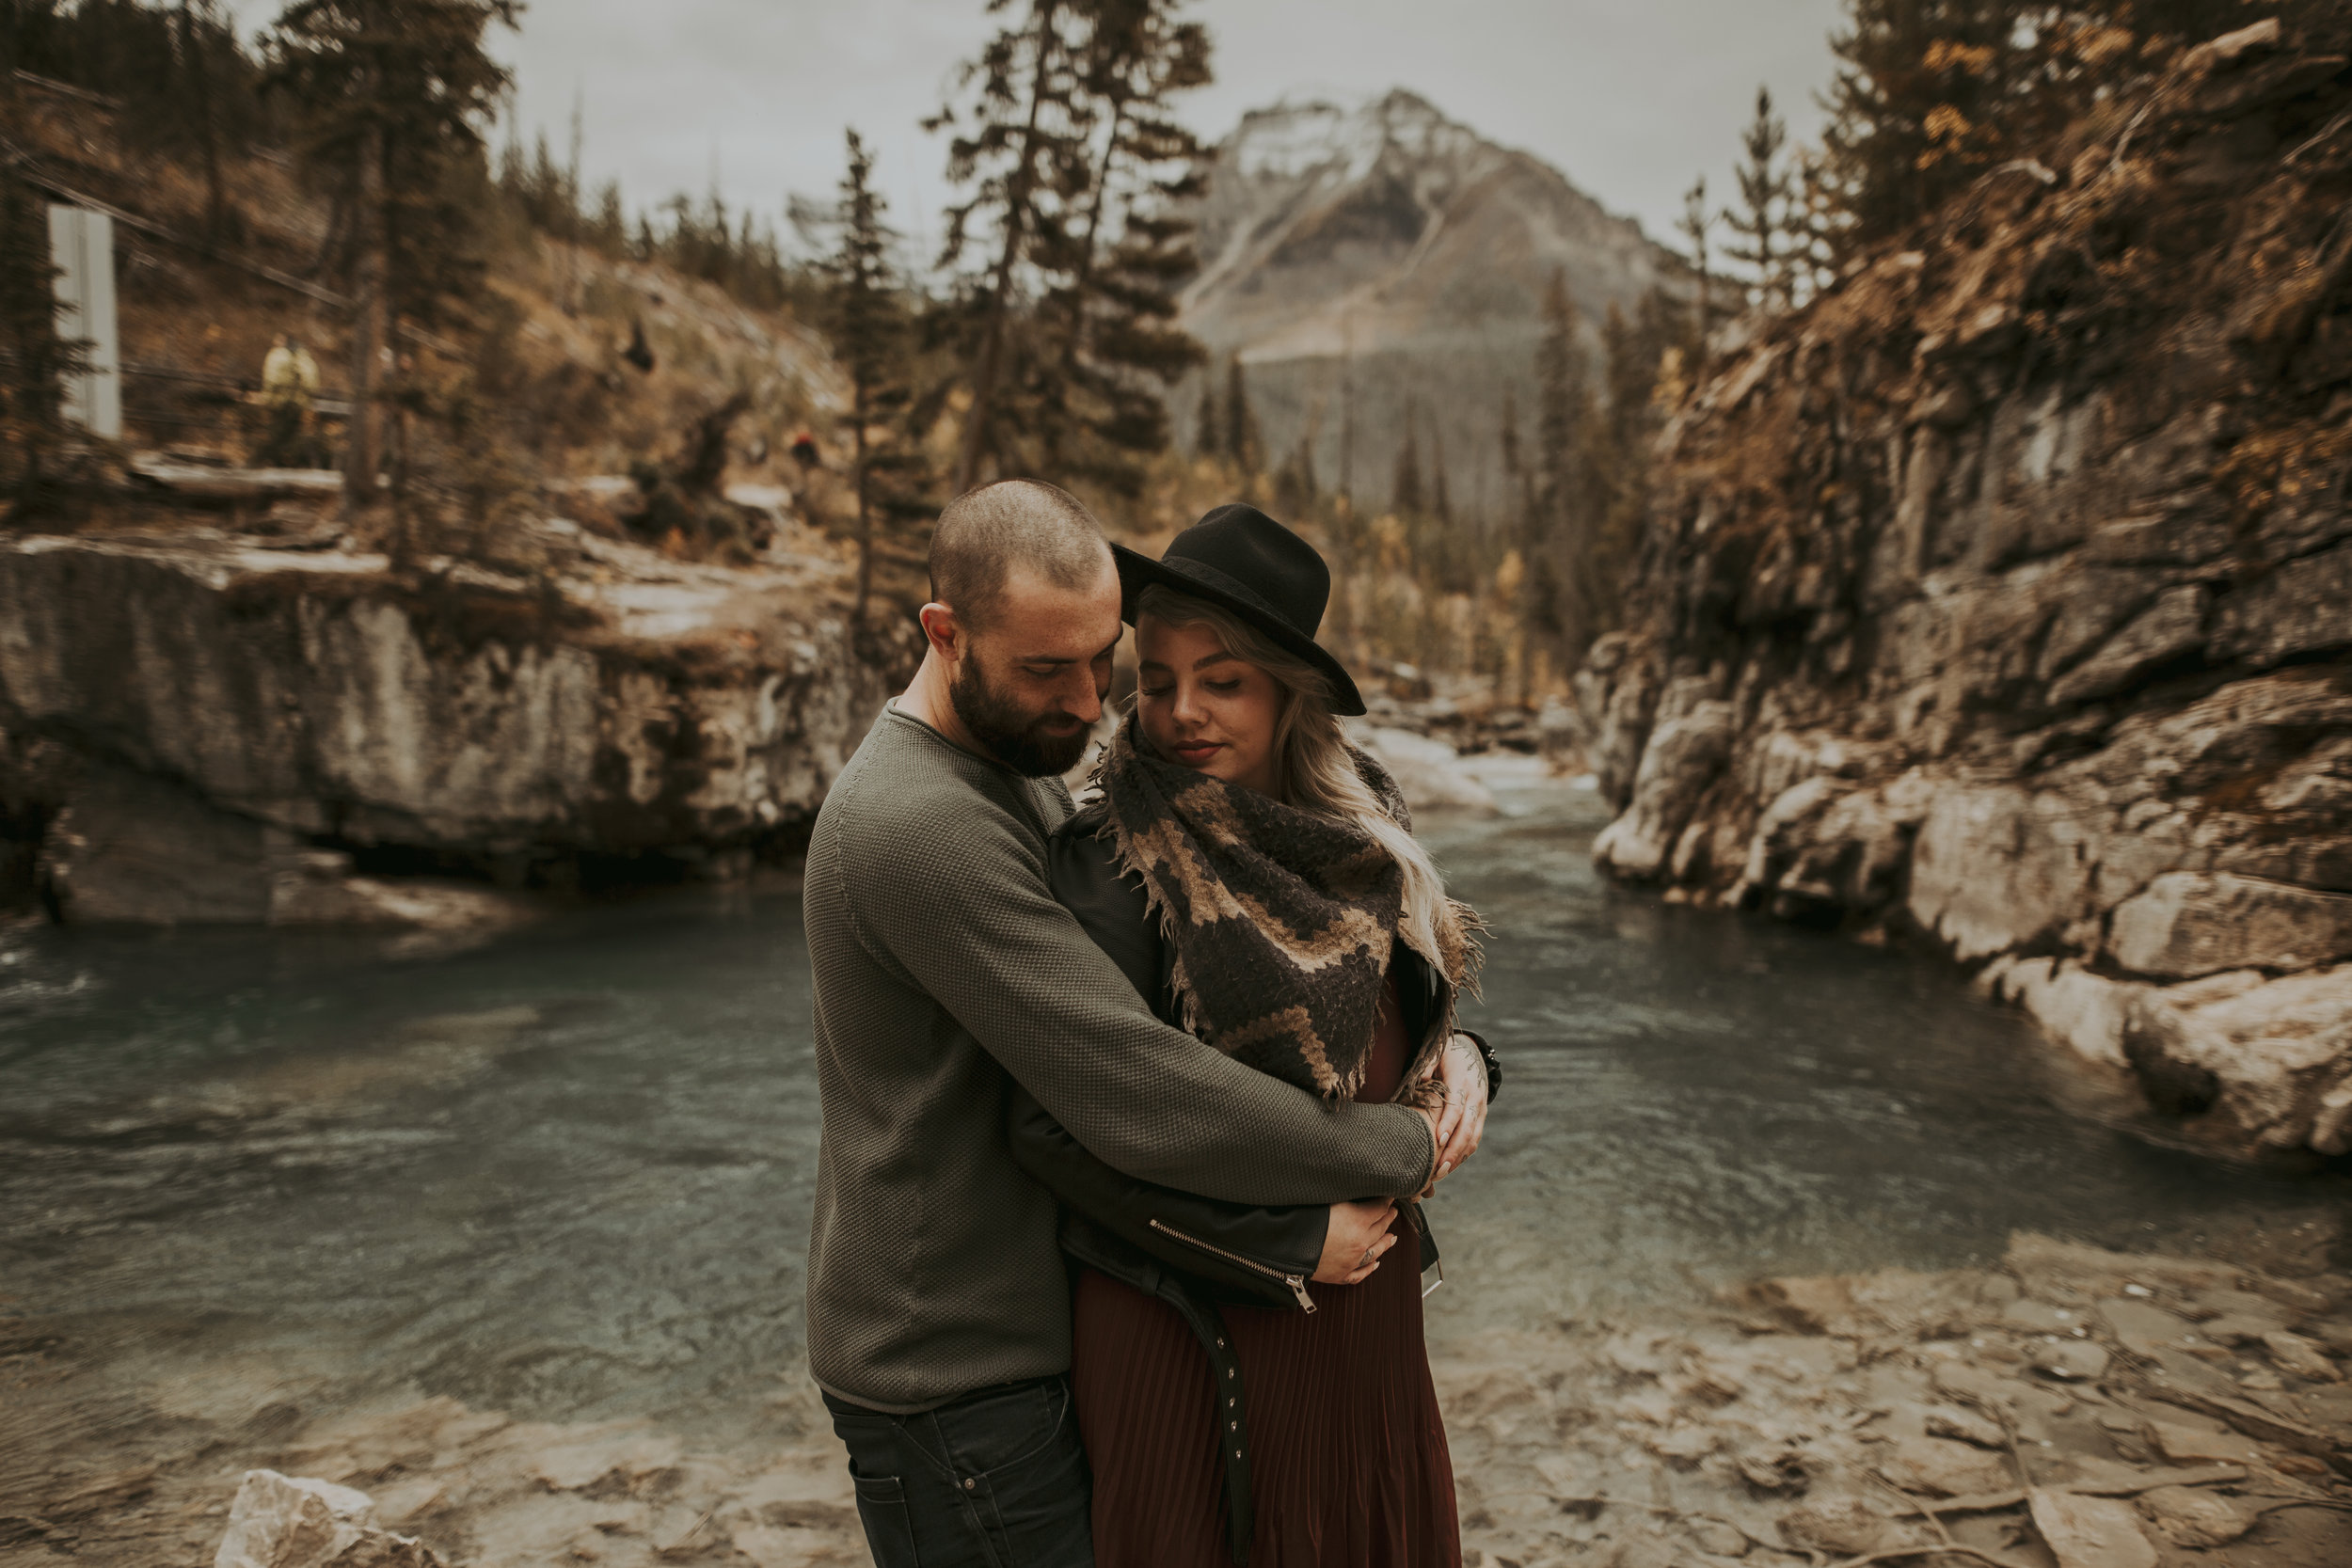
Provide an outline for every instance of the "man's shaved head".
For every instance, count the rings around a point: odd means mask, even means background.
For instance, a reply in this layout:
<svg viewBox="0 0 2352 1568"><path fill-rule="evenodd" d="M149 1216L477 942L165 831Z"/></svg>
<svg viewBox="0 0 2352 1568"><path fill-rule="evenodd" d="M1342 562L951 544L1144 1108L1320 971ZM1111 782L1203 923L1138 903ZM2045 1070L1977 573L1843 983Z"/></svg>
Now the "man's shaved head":
<svg viewBox="0 0 2352 1568"><path fill-rule="evenodd" d="M1056 587L1074 592L1093 586L1112 562L1099 522L1077 498L1049 483L1015 478L978 487L955 499L940 514L929 550L930 598L952 609L962 625L977 629L990 624L1000 605L1009 577L1018 566Z"/></svg>

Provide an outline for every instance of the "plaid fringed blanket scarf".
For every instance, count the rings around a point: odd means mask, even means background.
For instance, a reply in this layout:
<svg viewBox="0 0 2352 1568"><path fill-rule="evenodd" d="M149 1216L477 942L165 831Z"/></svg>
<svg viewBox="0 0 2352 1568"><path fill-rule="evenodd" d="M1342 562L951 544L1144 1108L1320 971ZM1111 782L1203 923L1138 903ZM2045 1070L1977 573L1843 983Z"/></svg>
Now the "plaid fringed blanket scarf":
<svg viewBox="0 0 2352 1568"><path fill-rule="evenodd" d="M1173 978L1188 1030L1242 1062L1328 1099L1352 1096L1364 1079L1392 943L1401 936L1457 993L1475 987L1477 918L1466 906L1443 899L1431 933L1402 928L1403 873L1379 841L1351 823L1289 806L1256 791L1159 760L1136 745L1132 719L1114 736L1097 775L1121 867L1142 879L1162 931L1176 952ZM1409 830L1409 813L1392 778L1378 762L1358 750L1355 764L1393 819Z"/></svg>

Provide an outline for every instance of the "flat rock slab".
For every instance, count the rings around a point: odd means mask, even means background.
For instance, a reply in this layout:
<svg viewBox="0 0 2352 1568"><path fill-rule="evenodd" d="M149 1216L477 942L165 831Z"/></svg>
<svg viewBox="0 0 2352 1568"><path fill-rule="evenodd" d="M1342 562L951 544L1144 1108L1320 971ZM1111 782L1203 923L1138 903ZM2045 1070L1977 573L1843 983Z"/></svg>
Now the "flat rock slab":
<svg viewBox="0 0 2352 1568"><path fill-rule="evenodd" d="M1906 1491L1951 1497L1995 1491L2016 1481L2008 1458L1942 1437L1923 1436L1899 1439L1880 1467L1888 1480Z"/></svg>
<svg viewBox="0 0 2352 1568"><path fill-rule="evenodd" d="M1950 1406L1935 1406L1924 1411L1924 1425L1927 1435L1955 1439L1979 1449L1996 1452L2007 1451L2007 1436L1994 1422Z"/></svg>
<svg viewBox="0 0 2352 1568"><path fill-rule="evenodd" d="M2343 1374L2316 1342L2292 1332L2275 1331L2261 1336L2261 1341L2271 1359L2281 1370L2312 1382L2335 1383L2343 1381Z"/></svg>
<svg viewBox="0 0 2352 1568"><path fill-rule="evenodd" d="M2032 1521L2061 1568L2156 1568L2157 1554L2141 1528L2137 1513L2128 1502L2038 1488L2027 1496Z"/></svg>
<svg viewBox="0 0 2352 1568"><path fill-rule="evenodd" d="M1824 1499L1791 1509L1777 1521L1777 1530L1788 1544L1800 1551L1828 1553L1842 1557L1865 1554L1878 1546L1888 1534L1889 1521L1856 1497Z"/></svg>
<svg viewBox="0 0 2352 1568"><path fill-rule="evenodd" d="M2186 1487L2161 1487L2141 1495L2137 1505L2164 1539L2176 1546L2202 1549L2225 1544L2246 1534L2255 1520L2227 1499L2213 1493Z"/></svg>
<svg viewBox="0 0 2352 1568"><path fill-rule="evenodd" d="M2111 1359L2108 1351L2090 1340L2068 1338L2045 1337L2027 1345L2029 1363L2039 1370L2061 1380L2094 1382L2106 1372Z"/></svg>
<svg viewBox="0 0 2352 1568"><path fill-rule="evenodd" d="M2150 1420L2145 1431L2164 1458L2177 1464L2258 1461L2262 1456L2261 1445L2234 1432L2211 1432L2167 1421Z"/></svg>
<svg viewBox="0 0 2352 1568"><path fill-rule="evenodd" d="M2108 947L2110 957L2128 971L2170 978L2186 978L2235 970L2294 971L2319 967L2352 954L2352 896L2229 873L2211 876L2173 871L2155 878L2145 890L2122 903L2113 913Z"/></svg>
<svg viewBox="0 0 2352 1568"><path fill-rule="evenodd" d="M2186 1319L2146 1301L2126 1297L2113 1297L2098 1302L2099 1311L2119 1342L2126 1349L2140 1356L2153 1356L2158 1348L2179 1348L2193 1331Z"/></svg>

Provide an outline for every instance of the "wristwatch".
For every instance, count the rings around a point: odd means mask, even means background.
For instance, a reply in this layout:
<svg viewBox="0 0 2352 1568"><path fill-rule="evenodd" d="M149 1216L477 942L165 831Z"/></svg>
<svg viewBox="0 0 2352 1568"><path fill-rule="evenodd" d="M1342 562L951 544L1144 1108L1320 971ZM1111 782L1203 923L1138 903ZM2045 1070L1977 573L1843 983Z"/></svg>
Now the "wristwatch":
<svg viewBox="0 0 2352 1568"><path fill-rule="evenodd" d="M1471 1040L1477 1049L1486 1069L1487 1084L1487 1099L1490 1105L1498 1096L1502 1080L1502 1072L1498 1057L1492 1047L1481 1034L1456 1026L1454 1032Z"/></svg>

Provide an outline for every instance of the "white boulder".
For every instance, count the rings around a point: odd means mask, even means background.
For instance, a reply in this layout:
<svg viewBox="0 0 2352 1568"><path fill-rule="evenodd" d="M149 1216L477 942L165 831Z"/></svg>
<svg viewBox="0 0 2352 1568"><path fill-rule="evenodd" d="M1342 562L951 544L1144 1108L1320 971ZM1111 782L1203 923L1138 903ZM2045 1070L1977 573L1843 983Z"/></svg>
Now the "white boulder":
<svg viewBox="0 0 2352 1568"><path fill-rule="evenodd" d="M2171 978L2190 978L2233 970L2303 971L2352 956L2352 897L2227 872L2211 876L2173 871L2159 877L2114 911L2106 948L2116 963L2132 972Z"/></svg>
<svg viewBox="0 0 2352 1568"><path fill-rule="evenodd" d="M319 1479L288 1477L271 1470L247 1471L231 1506L227 1530L214 1559L214 1568L440 1568L441 1560L419 1541L378 1528L369 1523L374 1504L366 1494Z"/></svg>
<svg viewBox="0 0 2352 1568"><path fill-rule="evenodd" d="M1468 771L1453 747L1440 740L1395 728L1374 728L1360 736L1359 743L1390 770L1413 811L1454 808L1487 812L1496 810L1495 797Z"/></svg>

